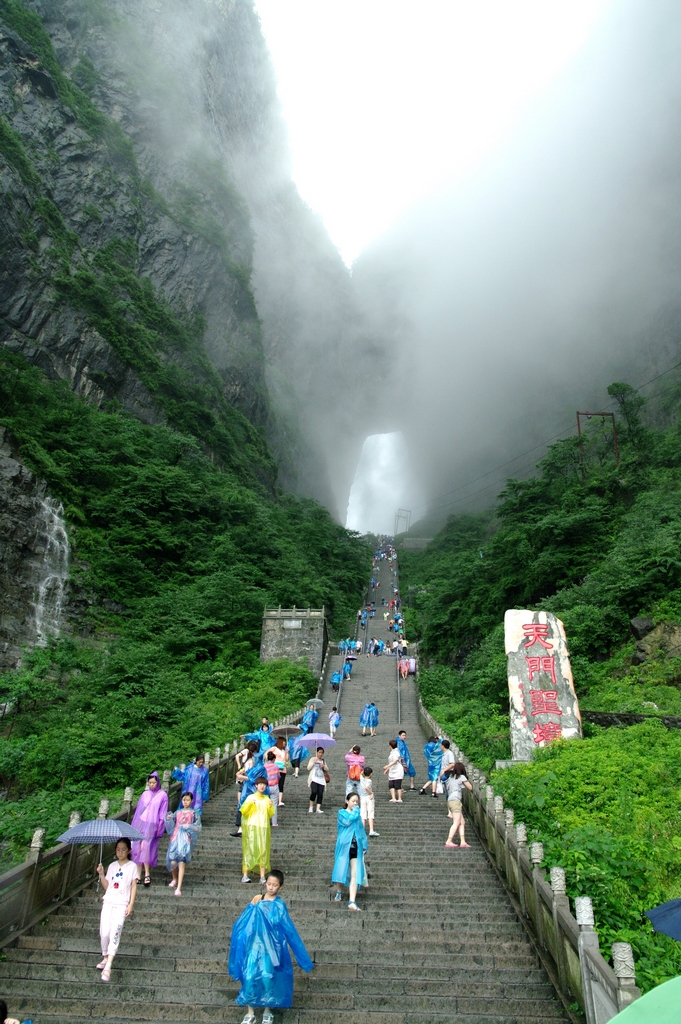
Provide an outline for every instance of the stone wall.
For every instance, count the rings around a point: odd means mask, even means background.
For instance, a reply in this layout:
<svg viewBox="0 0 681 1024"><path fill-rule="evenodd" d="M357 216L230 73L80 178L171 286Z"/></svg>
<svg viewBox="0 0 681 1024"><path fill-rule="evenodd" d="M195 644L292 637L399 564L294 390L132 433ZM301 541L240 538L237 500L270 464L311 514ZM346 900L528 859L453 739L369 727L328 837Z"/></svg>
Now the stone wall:
<svg viewBox="0 0 681 1024"><path fill-rule="evenodd" d="M314 675L319 676L321 672L328 639L324 609L294 609L265 609L263 619L260 658L263 662L279 659L286 659L294 663L305 661Z"/></svg>

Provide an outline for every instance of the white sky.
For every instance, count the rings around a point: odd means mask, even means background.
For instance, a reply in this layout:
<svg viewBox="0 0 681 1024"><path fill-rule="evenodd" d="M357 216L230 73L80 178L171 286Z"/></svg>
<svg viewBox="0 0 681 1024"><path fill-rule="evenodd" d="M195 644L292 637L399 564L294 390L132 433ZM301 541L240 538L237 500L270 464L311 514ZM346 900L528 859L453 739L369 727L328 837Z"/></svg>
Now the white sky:
<svg viewBox="0 0 681 1024"><path fill-rule="evenodd" d="M255 0L279 81L279 93L290 136L294 179L303 198L321 217L348 265L409 207L448 183L462 178L504 141L527 102L544 91L576 54L611 0Z"/></svg>

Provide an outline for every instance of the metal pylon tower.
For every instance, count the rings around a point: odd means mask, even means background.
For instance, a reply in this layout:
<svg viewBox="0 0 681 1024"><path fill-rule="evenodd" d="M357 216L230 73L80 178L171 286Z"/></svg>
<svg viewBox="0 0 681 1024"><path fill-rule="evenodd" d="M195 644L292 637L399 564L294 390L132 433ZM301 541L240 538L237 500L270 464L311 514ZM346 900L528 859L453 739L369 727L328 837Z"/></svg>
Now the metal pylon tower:
<svg viewBox="0 0 681 1024"><path fill-rule="evenodd" d="M396 536L401 532L409 532L411 521L411 510L403 509L399 508L395 515L395 520L394 535ZM401 528L402 524L404 524L403 531Z"/></svg>

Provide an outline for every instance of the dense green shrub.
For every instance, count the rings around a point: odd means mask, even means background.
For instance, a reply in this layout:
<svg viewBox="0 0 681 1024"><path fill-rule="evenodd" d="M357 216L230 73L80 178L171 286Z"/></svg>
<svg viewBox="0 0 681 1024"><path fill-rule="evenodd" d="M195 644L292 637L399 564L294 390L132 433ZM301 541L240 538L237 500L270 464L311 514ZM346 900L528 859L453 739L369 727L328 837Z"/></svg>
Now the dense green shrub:
<svg viewBox="0 0 681 1024"><path fill-rule="evenodd" d="M621 461L617 467L606 430L598 425L583 437L583 455L576 437L552 446L532 480L508 482L493 513L453 516L423 553L405 552L401 558L401 585L422 632L422 660L431 666L419 676L424 703L478 767L489 773L496 760L510 757L507 684L502 621L506 608L523 607L551 610L564 621L578 696L583 709L681 715L681 428L646 429L641 414L643 402L631 388L619 382L609 390L621 407ZM495 788L545 843L547 863L566 867L570 895L587 894L594 899L597 924L606 952L612 940L630 941L635 949L638 982L646 989L681 972L681 945L654 933L642 911L681 894L680 733L653 722L631 728L607 730L587 725L583 742L557 743L538 753L532 763L492 775ZM635 648L628 621L636 614L650 614L663 633L641 664L631 664Z"/></svg>
<svg viewBox="0 0 681 1024"><path fill-rule="evenodd" d="M545 846L546 866L558 864L566 869L569 896L588 895L593 899L600 937L606 952L612 941L631 941L635 950L638 982L646 989L681 972L681 944L654 934L642 911L681 895L681 733L653 722L624 729L608 729L589 739L556 743L538 752L532 763L492 774L495 789L515 811L517 820L525 821Z"/></svg>
<svg viewBox="0 0 681 1024"><path fill-rule="evenodd" d="M313 502L243 482L242 469L219 468L203 451L199 439L164 425L146 426L114 406L104 411L75 397L65 384L53 382L21 359L4 354L0 359L0 424L9 431L22 457L64 504L73 554L72 597L85 609L75 626L87 638L66 640L28 655L21 671L0 677L0 704L8 703L0 746L0 784L14 798L32 794L23 817L18 804L0 803L0 818L9 813L14 836L29 838L45 791L79 792L87 800L92 793L139 782L152 766L164 767L226 741L253 726L262 712L274 717L298 708L317 686L308 669L286 663L259 664L258 655L263 605L325 606L332 626L340 634L349 629L369 573L371 550ZM69 800L60 805L67 820Z"/></svg>

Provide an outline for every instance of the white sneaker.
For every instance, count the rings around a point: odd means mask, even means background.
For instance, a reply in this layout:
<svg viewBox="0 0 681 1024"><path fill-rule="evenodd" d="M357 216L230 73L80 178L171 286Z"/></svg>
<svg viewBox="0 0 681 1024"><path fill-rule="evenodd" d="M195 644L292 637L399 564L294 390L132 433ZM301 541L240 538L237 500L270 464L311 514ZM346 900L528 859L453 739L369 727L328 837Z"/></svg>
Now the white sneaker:
<svg viewBox="0 0 681 1024"><path fill-rule="evenodd" d="M377 831L373 831L369 833L370 838L371 837L379 837L380 835Z"/></svg>
<svg viewBox="0 0 681 1024"><path fill-rule="evenodd" d="M309 814L311 814L315 811L314 810L311 806L308 811Z"/></svg>
<svg viewBox="0 0 681 1024"><path fill-rule="evenodd" d="M244 874L241 880L243 884L251 883L251 881L250 877L246 874Z"/></svg>
<svg viewBox="0 0 681 1024"><path fill-rule="evenodd" d="M324 813L323 810L322 810L318 808L316 813L318 814L322 814Z"/></svg>
<svg viewBox="0 0 681 1024"><path fill-rule="evenodd" d="M256 1024L256 1019L255 1015L247 1013L240 1024Z"/></svg>
<svg viewBox="0 0 681 1024"><path fill-rule="evenodd" d="M263 1024L274 1024L274 1016L272 1012L268 1011L263 1014L262 1020Z"/></svg>

